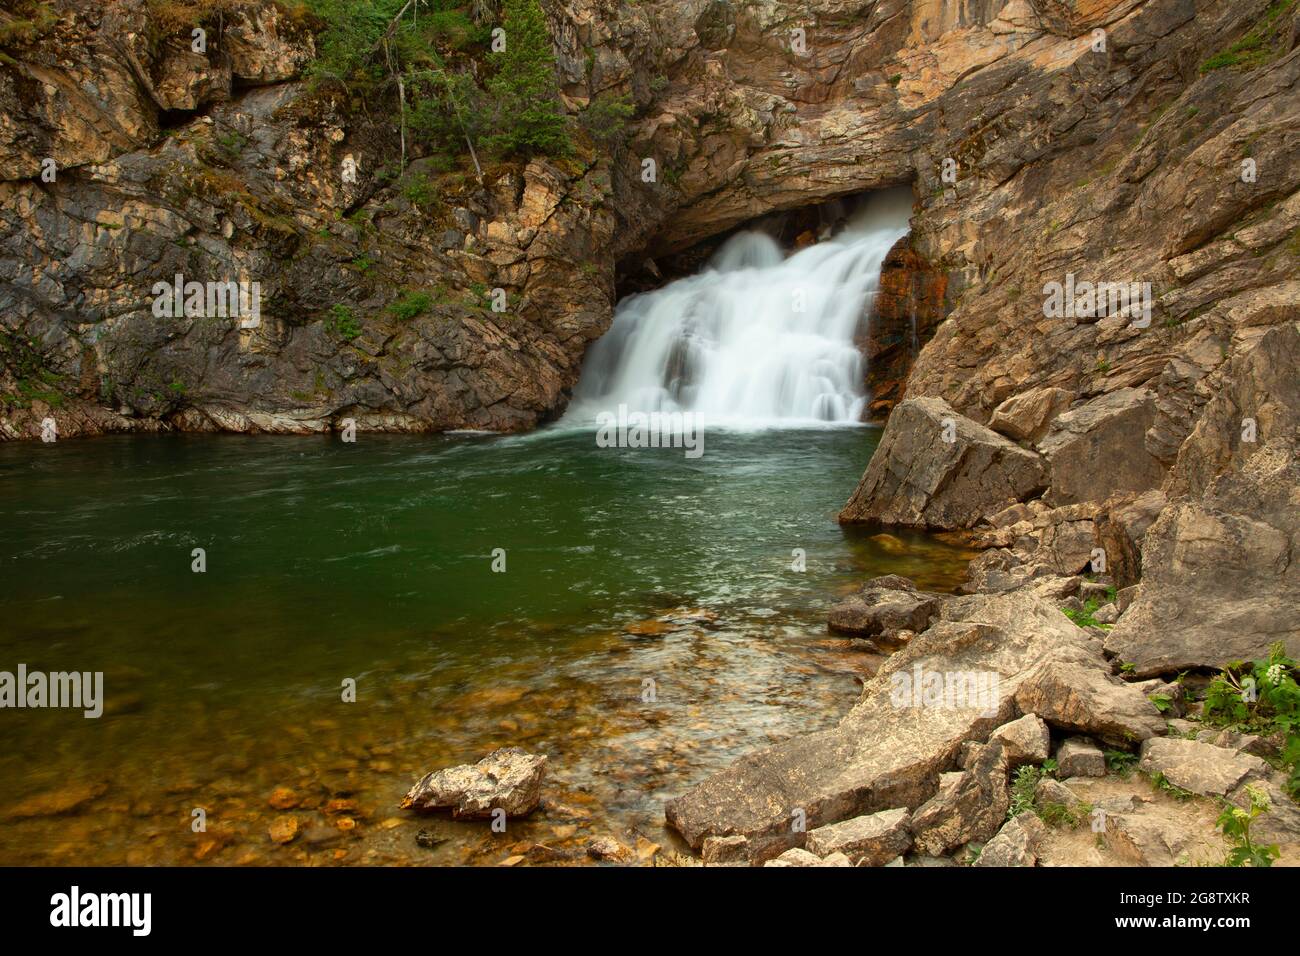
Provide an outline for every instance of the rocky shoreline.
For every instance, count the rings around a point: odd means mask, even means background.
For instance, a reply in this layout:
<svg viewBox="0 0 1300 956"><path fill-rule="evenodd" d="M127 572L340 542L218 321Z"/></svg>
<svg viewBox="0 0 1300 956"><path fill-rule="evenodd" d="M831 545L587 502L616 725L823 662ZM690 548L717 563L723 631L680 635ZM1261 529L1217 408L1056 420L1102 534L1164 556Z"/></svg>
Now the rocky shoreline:
<svg viewBox="0 0 1300 956"><path fill-rule="evenodd" d="M1132 766L1178 793L1250 808L1250 786L1267 794L1269 807L1256 825L1290 862L1300 862L1300 808L1288 793L1282 760L1286 737L1240 734L1200 722L1205 704L1188 698L1230 661L1267 658L1276 641L1293 657L1300 651L1294 610L1300 578L1288 557L1300 533L1300 386L1284 370L1300 359L1300 329L1292 322L1264 332L1223 367L1197 421L1163 479L1149 456L1150 397L1134 389L1068 405L1038 392L1007 399L984 428L937 399L910 399L900 405L840 521L959 531L984 550L970 565L964 596L926 595L898 576L875 579L830 612L830 628L897 648L836 728L754 753L667 804L666 819L708 861L808 865L883 864L912 849L915 866L943 857L996 866L1081 861L1076 854L1042 849L1056 840L1026 813L1007 818L1017 767L1037 767L1051 806L1091 804L1087 814L1057 814L1077 829L1090 813L1101 852L1083 862L1159 865L1208 860L1205 827L1174 818L1148 784L1122 786L1102 803L1084 799L1096 777L1110 781ZM1239 441L1242 419L1269 422L1253 443Z"/></svg>

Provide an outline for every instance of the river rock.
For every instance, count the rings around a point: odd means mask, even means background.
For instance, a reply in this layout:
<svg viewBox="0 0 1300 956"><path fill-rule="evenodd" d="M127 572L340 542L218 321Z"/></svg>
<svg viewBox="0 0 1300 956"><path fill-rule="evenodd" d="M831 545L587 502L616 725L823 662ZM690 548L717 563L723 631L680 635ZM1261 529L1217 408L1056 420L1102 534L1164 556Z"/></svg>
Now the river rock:
<svg viewBox="0 0 1300 956"><path fill-rule="evenodd" d="M828 856L824 859L800 848L792 848L774 859L769 860L764 863L764 867L843 867L852 865L848 858L842 853L835 853Z"/></svg>
<svg viewBox="0 0 1300 956"><path fill-rule="evenodd" d="M588 844L586 849L587 855L594 859L618 862L627 862L634 858L634 851L614 838L607 836L593 838Z"/></svg>
<svg viewBox="0 0 1300 956"><path fill-rule="evenodd" d="M1179 738L1154 738L1143 743L1138 769L1150 774L1160 773L1173 785L1199 795L1222 797L1245 782L1266 777L1270 770L1268 764L1256 757L1198 741Z"/></svg>
<svg viewBox="0 0 1300 956"><path fill-rule="evenodd" d="M401 804L402 809L427 810L450 809L456 818L487 818L496 809L503 809L509 817L521 817L532 813L539 805L547 758L543 755L528 754L521 747L500 748L472 765L462 765L426 774L407 794Z"/></svg>
<svg viewBox="0 0 1300 956"><path fill-rule="evenodd" d="M891 636L901 630L919 631L925 628L937 610L941 600L938 596L917 591L911 581L893 575L867 582L860 593L852 596L834 606L829 613L828 624L831 631L866 636L884 635Z"/></svg>
<svg viewBox="0 0 1300 956"><path fill-rule="evenodd" d="M791 739L746 756L666 804L665 818L696 849L706 837L740 834L749 838L756 858L766 859L803 842L805 835L792 826L801 816L810 829L887 809L918 807L936 792L940 773L953 766L965 741L983 739L1019 714L1014 698L1021 681L1045 661L1069 662L1103 671L1109 667L1092 641L1054 606L1031 592L956 597L942 604L940 619L889 658L864 688L862 698L836 728ZM933 673L944 691L927 706L925 690ZM958 691L971 688L971 680L986 693L965 695L964 702Z"/></svg>
<svg viewBox="0 0 1300 956"><path fill-rule="evenodd" d="M875 523L945 530L971 528L983 518L1040 492L1045 485L1045 467L1038 455L958 413L945 401L935 398L916 398L904 400L895 409L863 477L838 519L843 523Z"/></svg>
<svg viewBox="0 0 1300 956"><path fill-rule="evenodd" d="M748 840L742 835L708 837L703 842L701 856L705 864L726 864L749 860L749 847Z"/></svg>
<svg viewBox="0 0 1300 956"><path fill-rule="evenodd" d="M856 866L879 866L904 853L911 847L910 814L905 808L895 808L817 828L808 833L806 848L821 858L837 852L845 854Z"/></svg>

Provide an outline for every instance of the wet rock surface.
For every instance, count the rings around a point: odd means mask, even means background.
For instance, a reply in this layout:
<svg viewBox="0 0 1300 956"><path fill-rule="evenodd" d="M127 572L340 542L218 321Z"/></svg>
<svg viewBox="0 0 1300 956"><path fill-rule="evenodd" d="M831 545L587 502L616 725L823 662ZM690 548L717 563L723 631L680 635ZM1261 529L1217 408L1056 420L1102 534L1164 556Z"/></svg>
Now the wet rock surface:
<svg viewBox="0 0 1300 956"><path fill-rule="evenodd" d="M547 758L542 755L527 754L522 748L501 748L472 765L464 765L428 773L415 784L402 801L401 809L426 810L450 809L454 817L482 818L491 816L497 810L504 811L507 818L526 816L536 810L540 802Z"/></svg>

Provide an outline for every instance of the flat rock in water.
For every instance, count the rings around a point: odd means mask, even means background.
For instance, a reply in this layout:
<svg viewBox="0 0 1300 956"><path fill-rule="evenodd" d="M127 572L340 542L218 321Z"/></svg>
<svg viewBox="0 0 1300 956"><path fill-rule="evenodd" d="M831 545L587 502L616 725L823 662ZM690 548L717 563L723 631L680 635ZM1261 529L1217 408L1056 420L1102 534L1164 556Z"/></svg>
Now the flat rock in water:
<svg viewBox="0 0 1300 956"><path fill-rule="evenodd" d="M508 817L526 816L539 806L547 758L543 755L528 754L520 748L500 748L473 765L462 765L426 774L408 793L401 804L402 809L427 810L449 809L456 818L487 818L496 809L503 809Z"/></svg>
<svg viewBox="0 0 1300 956"><path fill-rule="evenodd" d="M833 607L829 613L828 626L834 632L866 636L889 635L901 630L920 631L926 627L937 612L941 602L938 596L917 591L906 579L894 578L907 586L893 586L892 580L879 587L875 581L868 582L859 594L850 596Z"/></svg>

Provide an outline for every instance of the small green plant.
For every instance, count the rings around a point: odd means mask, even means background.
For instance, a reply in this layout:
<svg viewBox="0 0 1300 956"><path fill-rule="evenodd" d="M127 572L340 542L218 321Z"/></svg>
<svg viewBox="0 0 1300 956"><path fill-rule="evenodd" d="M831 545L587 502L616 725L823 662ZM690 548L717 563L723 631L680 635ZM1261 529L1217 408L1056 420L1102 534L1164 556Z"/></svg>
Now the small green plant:
<svg viewBox="0 0 1300 956"><path fill-rule="evenodd" d="M350 265L364 274L368 274L373 269L375 262L369 254L364 253L351 260Z"/></svg>
<svg viewBox="0 0 1300 956"><path fill-rule="evenodd" d="M1083 605L1082 610L1072 609L1063 609L1063 613L1073 622L1080 627L1093 627L1108 628L1113 625L1103 624L1097 621L1094 616L1101 606L1100 600L1096 598L1089 598Z"/></svg>
<svg viewBox="0 0 1300 956"><path fill-rule="evenodd" d="M362 330L352 310L348 306L337 304L332 307L326 320L326 327L329 332L347 341L351 341L362 335Z"/></svg>
<svg viewBox="0 0 1300 956"><path fill-rule="evenodd" d="M432 305L432 298L427 292L408 292L401 298L388 307L391 315L400 321L408 321L427 311Z"/></svg>
<svg viewBox="0 0 1300 956"><path fill-rule="evenodd" d="M1300 671L1296 661L1288 656L1284 644L1278 642L1270 646L1268 656L1252 662L1233 661L1211 681L1205 696L1204 719L1212 724L1268 735L1280 733L1284 739L1282 764L1289 769L1288 792L1294 797L1300 796L1300 686L1297 681Z"/></svg>
<svg viewBox="0 0 1300 956"><path fill-rule="evenodd" d="M1256 845L1252 839L1250 829L1253 822L1261 813L1267 812L1270 806L1267 794L1255 784L1249 784L1246 788L1250 809L1244 809L1227 803L1217 820L1217 825L1232 845L1224 861L1224 866L1237 867L1269 867L1281 856L1278 845Z"/></svg>
<svg viewBox="0 0 1300 956"><path fill-rule="evenodd" d="M1266 64L1286 51L1287 24L1285 17L1297 0L1277 0L1265 10L1258 22L1241 38L1223 50L1204 61L1199 68L1202 74L1228 67L1254 68Z"/></svg>
<svg viewBox="0 0 1300 956"><path fill-rule="evenodd" d="M188 394L188 390L184 383L176 378L167 385L169 391L174 395L179 397L183 397Z"/></svg>
<svg viewBox="0 0 1300 956"><path fill-rule="evenodd" d="M1019 767L1015 772L1010 792L1011 801L1008 811L1008 820L1026 812L1036 812L1036 789L1043 776L1043 772L1040 768L1030 765Z"/></svg>
<svg viewBox="0 0 1300 956"><path fill-rule="evenodd" d="M1121 777L1127 777L1138 759L1136 755L1125 751L1113 749L1107 749L1104 754L1108 770Z"/></svg>
<svg viewBox="0 0 1300 956"><path fill-rule="evenodd" d="M1074 830L1081 827L1088 819L1092 811L1092 804L1080 803L1070 806L1062 803L1046 802L1037 808L1037 813L1044 822L1051 826L1067 826Z"/></svg>
<svg viewBox="0 0 1300 956"><path fill-rule="evenodd" d="M1187 800L1193 797L1193 793L1174 784L1161 772L1156 772L1151 777L1151 781L1154 788L1169 794L1179 801Z"/></svg>

